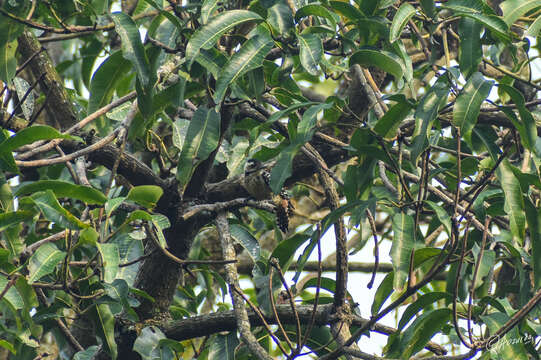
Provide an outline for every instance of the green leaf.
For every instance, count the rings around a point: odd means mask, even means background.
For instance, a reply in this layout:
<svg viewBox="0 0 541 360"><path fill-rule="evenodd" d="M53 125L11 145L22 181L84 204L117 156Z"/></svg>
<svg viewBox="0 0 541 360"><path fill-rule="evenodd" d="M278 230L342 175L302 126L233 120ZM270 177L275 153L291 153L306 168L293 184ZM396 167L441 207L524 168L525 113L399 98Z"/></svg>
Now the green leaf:
<svg viewBox="0 0 541 360"><path fill-rule="evenodd" d="M270 258L274 258L278 259L280 265L283 271L287 271L287 270L293 259L296 252L310 237L306 234L295 234L295 235L279 243L274 249Z"/></svg>
<svg viewBox="0 0 541 360"><path fill-rule="evenodd" d="M391 107L384 115L383 117L378 120L374 127L374 131L380 135L387 139L392 139L396 134L399 125L408 115L413 106L404 98Z"/></svg>
<svg viewBox="0 0 541 360"><path fill-rule="evenodd" d="M0 301L0 305L3 302L7 302L14 309L19 310L24 308L24 301L21 295L17 290L15 286L12 286L5 294ZM0 275L0 291L3 291L6 287L9 281L4 275Z"/></svg>
<svg viewBox="0 0 541 360"><path fill-rule="evenodd" d="M207 24L195 31L188 43L185 56L188 68L191 68L192 63L199 54L202 48L203 49L207 50L214 46L215 43L222 35L236 26L249 21L256 22L264 21L259 15L253 12L245 10L229 10L221 13L210 20Z"/></svg>
<svg viewBox="0 0 541 360"><path fill-rule="evenodd" d="M434 211L438 219L443 226L444 224L444 228L449 237L451 237L451 230L452 232L451 223L451 219L449 214L440 206L435 203L435 202L428 200L424 202Z"/></svg>
<svg viewBox="0 0 541 360"><path fill-rule="evenodd" d="M0 231L4 230L5 228L15 224L19 224L32 218L34 213L27 211L15 211L13 212L6 212L0 214Z"/></svg>
<svg viewBox="0 0 541 360"><path fill-rule="evenodd" d="M312 75L317 76L319 72L317 66L322 57L323 53L323 46L321 40L317 35L313 34L298 34L297 38L299 42L299 46L300 50L299 55L301 64L308 73Z"/></svg>
<svg viewBox="0 0 541 360"><path fill-rule="evenodd" d="M537 127L535 119L529 110L525 105L525 100L522 94L518 90L511 86L504 84L499 84L499 88L507 93L515 104L519 113L521 121L523 122L519 123L516 121L516 117L513 111L505 108L501 110L510 118L520 135L521 141L525 147L538 155L541 155L536 146L537 138Z"/></svg>
<svg viewBox="0 0 541 360"><path fill-rule="evenodd" d="M406 358L410 358L410 356L421 350L434 335L442 330L443 326L450 320L452 312L451 309L443 308L426 312L416 318L410 327L404 331L401 341L401 344L403 349L400 354L401 357Z"/></svg>
<svg viewBox="0 0 541 360"><path fill-rule="evenodd" d="M232 331L226 335L218 334L211 344L208 359L212 359L235 360L235 350L240 343L237 337L236 332Z"/></svg>
<svg viewBox="0 0 541 360"><path fill-rule="evenodd" d="M250 232L247 228L239 224L230 224L230 231L231 235L248 253L254 263L259 259L261 249L259 244L257 240Z"/></svg>
<svg viewBox="0 0 541 360"><path fill-rule="evenodd" d="M301 103L296 103L292 105L285 109L278 111L274 113L268 118L267 123L273 123L285 117L296 110L306 107L319 104L321 103L313 102L303 102Z"/></svg>
<svg viewBox="0 0 541 360"><path fill-rule="evenodd" d="M394 276L395 272L389 272L385 277L378 287L378 288L374 296L374 299L371 308L371 314L376 315L379 311L385 302L388 297L390 296L393 291Z"/></svg>
<svg viewBox="0 0 541 360"><path fill-rule="evenodd" d="M213 14L218 8L221 2L218 0L204 0L201 6L201 20L202 24L206 24Z"/></svg>
<svg viewBox="0 0 541 360"><path fill-rule="evenodd" d="M295 14L295 20L298 24L303 17L312 16L317 16L322 17L329 20L331 26L334 30L336 28L336 24L339 19L338 17L326 8L321 5L317 4L308 4L300 8L299 8Z"/></svg>
<svg viewBox="0 0 541 360"><path fill-rule="evenodd" d="M411 161L415 164L419 156L426 148L428 144L428 133L431 128L441 106L446 103L449 90L449 87L444 75L440 77L420 102L416 109L415 114L416 125L413 135L413 143L411 151Z"/></svg>
<svg viewBox="0 0 541 360"><path fill-rule="evenodd" d="M46 219L51 221L62 227L70 229L80 229L89 227L89 224L84 223L60 205L52 190L45 190L31 195L30 198L43 214Z"/></svg>
<svg viewBox="0 0 541 360"><path fill-rule="evenodd" d="M540 0L507 0L500 4L500 7L503 13L503 19L507 25L511 26L520 17L524 15L532 10L541 6Z"/></svg>
<svg viewBox="0 0 541 360"><path fill-rule="evenodd" d="M140 334L135 341L133 348L133 350L140 354L142 359L147 360L161 359L159 355L160 340L167 338L163 333L158 327L152 326L147 327L143 328Z"/></svg>
<svg viewBox="0 0 541 360"><path fill-rule="evenodd" d="M188 183L197 165L206 159L215 150L218 145L220 133L220 114L213 109L208 109L201 105L194 114L190 122L181 153L178 166L177 178L182 191Z"/></svg>
<svg viewBox="0 0 541 360"><path fill-rule="evenodd" d="M15 75L17 64L16 58L17 40L7 42L3 42L0 46L0 81L10 84L13 79Z"/></svg>
<svg viewBox="0 0 541 360"><path fill-rule="evenodd" d="M299 122L296 135L292 142L298 145L303 145L307 142L310 141L315 131L315 128L317 124L317 116L322 110L331 108L333 104L327 103L324 103L310 106L304 113L300 122Z"/></svg>
<svg viewBox="0 0 541 360"><path fill-rule="evenodd" d="M458 28L458 33L460 37L459 56L459 67L465 78L467 78L478 70L478 66L481 62L483 53L482 50L482 46L480 37L482 29L482 25L472 19L464 17L460 20Z"/></svg>
<svg viewBox="0 0 541 360"><path fill-rule="evenodd" d="M403 76L405 71L405 66L402 60L396 55L390 52L384 50L365 47L353 54L350 58L349 65L358 64L365 67L370 66L375 66L392 75L396 81L400 80Z"/></svg>
<svg viewBox="0 0 541 360"><path fill-rule="evenodd" d="M121 51L117 51L109 56L98 68L94 73L90 82L90 93L87 111L90 114L102 107L109 104L121 80L123 80L130 71L131 69L129 61L123 57Z"/></svg>
<svg viewBox="0 0 541 360"><path fill-rule="evenodd" d="M537 261L541 258L541 209L537 209L533 203L526 197L525 200L525 210L526 219L530 236L532 249L531 264L533 268L534 280L534 289L537 290L541 288L541 261Z"/></svg>
<svg viewBox="0 0 541 360"><path fill-rule="evenodd" d="M353 21L356 21L363 18L366 18L366 15L361 12L361 10L352 5L347 2L341 1L329 1L329 5L338 13Z"/></svg>
<svg viewBox="0 0 541 360"><path fill-rule="evenodd" d="M136 186L131 189L130 190L126 198L127 199L135 202L147 208L154 208L159 200L163 194L163 190L159 186L151 185L143 185L139 186Z"/></svg>
<svg viewBox="0 0 541 360"><path fill-rule="evenodd" d="M257 35L250 39L243 44L239 51L234 54L223 69L216 83L216 91L214 95L215 102L218 104L223 100L226 91L229 85L234 82L240 77L249 71L262 66L265 57L272 47L273 45L272 39L267 36Z"/></svg>
<svg viewBox="0 0 541 360"><path fill-rule="evenodd" d="M533 23L528 26L528 29L526 33L527 36L536 37L538 36L541 30L541 16L538 16Z"/></svg>
<svg viewBox="0 0 541 360"><path fill-rule="evenodd" d="M414 16L416 11L414 7L405 1L400 7L393 18L393 20L390 28L389 37L389 41L392 43L399 39L402 31L410 19Z"/></svg>
<svg viewBox="0 0 541 360"><path fill-rule="evenodd" d="M56 180L42 180L27 184L22 186L15 192L15 196L22 196L49 189L53 191L57 198L62 197L77 199L89 204L97 204L102 205L107 201L107 197L98 190L87 186L78 185L64 181Z"/></svg>
<svg viewBox="0 0 541 360"><path fill-rule="evenodd" d="M120 262L119 259L119 252L117 244L113 243L97 243L98 250L100 253L102 259L104 272L104 281L108 283L112 283L115 279L119 268L118 266Z"/></svg>
<svg viewBox="0 0 541 360"><path fill-rule="evenodd" d="M470 78L464 87L456 100L453 110L453 124L461 130L461 134L469 143L471 140L471 131L475 126L480 110L480 106L488 96L494 82L485 80L482 74L476 71Z"/></svg>
<svg viewBox="0 0 541 360"><path fill-rule="evenodd" d="M9 351L13 354L16 355L16 350L14 346L6 340L0 339L0 347L1 347Z"/></svg>
<svg viewBox="0 0 541 360"><path fill-rule="evenodd" d="M506 158L500 165L497 170L497 174L500 181L501 187L505 195L505 211L508 215L511 232L514 236L520 240L520 244L522 244L524 240L525 226L525 216L524 212L525 208L522 192L519 181L515 176L512 170L512 166Z"/></svg>
<svg viewBox="0 0 541 360"><path fill-rule="evenodd" d="M276 163L272 169L271 172L270 182L272 191L276 194L280 192L286 179L291 175L292 168L292 164L294 157L299 150L299 146L293 145L288 145L285 149L281 151L277 158Z"/></svg>
<svg viewBox="0 0 541 360"><path fill-rule="evenodd" d="M519 334L519 328L515 326L502 338L491 339L495 341L490 341L490 352L491 358L500 359L504 359L525 360L529 359L524 348L524 341L517 341L522 338L522 334ZM487 327L490 334L494 334L509 321L509 317L507 314L500 312L496 312L489 314L480 316L480 317Z"/></svg>
<svg viewBox="0 0 541 360"><path fill-rule="evenodd" d="M141 41L141 37L137 26L130 16L124 13L115 13L111 15L115 25L115 29L122 41L122 53L124 57L131 62L135 69L139 80L145 88L153 83L153 77L149 62L146 56L145 50Z"/></svg>
<svg viewBox="0 0 541 360"><path fill-rule="evenodd" d="M421 296L413 303L408 306L402 315L398 325L399 330L403 329L412 318L420 311L428 307L428 306L441 299L445 299L448 301L452 301L452 296L445 292L430 292Z"/></svg>
<svg viewBox="0 0 541 360"><path fill-rule="evenodd" d="M78 352L74 355L73 360L94 360L100 348L96 345L94 345L89 347L85 350L81 351Z"/></svg>
<svg viewBox="0 0 541 360"><path fill-rule="evenodd" d="M395 291L399 291L403 289L406 284L410 266L410 261L411 253L415 246L415 233L413 217L406 214L406 213L402 211L394 216L393 215L392 226L394 236L390 253L395 274L394 276L393 287Z"/></svg>
<svg viewBox="0 0 541 360"><path fill-rule="evenodd" d="M268 14L267 21L275 31L273 32L277 35L284 35L288 33L294 26L293 16L291 10L288 6L284 4L279 2L274 5L268 9Z"/></svg>
<svg viewBox="0 0 541 360"><path fill-rule="evenodd" d="M480 10L481 5L477 2L464 1L460 0L459 1L449 2L441 6L441 8L445 8L453 10L457 16L468 17L478 22L483 25L497 36L504 41L510 41L510 36L508 33L509 28L505 22L499 17L495 15L489 15L483 14Z"/></svg>
<svg viewBox="0 0 541 360"><path fill-rule="evenodd" d="M434 0L420 0L421 9L422 8L424 13L431 18L434 18L436 11Z"/></svg>
<svg viewBox="0 0 541 360"><path fill-rule="evenodd" d="M29 260L28 265L29 276L28 279L28 283L31 284L37 281L43 277L54 272L57 265L65 258L66 254L65 252L61 251L52 243L45 243L36 250Z"/></svg>
<svg viewBox="0 0 541 360"><path fill-rule="evenodd" d="M112 360L116 360L117 356L117 345L115 341L115 319L110 309L108 304L98 304L94 307L93 316L93 320L95 323L95 329L97 334L100 338L102 342L104 350L108 353Z"/></svg>
<svg viewBox="0 0 541 360"><path fill-rule="evenodd" d="M52 127L44 125L35 125L24 129L0 143L0 153L8 153L24 145L30 144L36 141L42 140L63 139L70 139L74 140L77 139L69 135L64 135Z"/></svg>

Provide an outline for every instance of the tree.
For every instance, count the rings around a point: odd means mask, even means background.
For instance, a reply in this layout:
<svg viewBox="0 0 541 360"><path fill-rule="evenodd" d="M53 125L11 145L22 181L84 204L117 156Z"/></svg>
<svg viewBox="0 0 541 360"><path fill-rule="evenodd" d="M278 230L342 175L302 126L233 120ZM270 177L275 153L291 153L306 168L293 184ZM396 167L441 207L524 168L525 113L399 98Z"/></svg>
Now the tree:
<svg viewBox="0 0 541 360"><path fill-rule="evenodd" d="M539 140L539 67L541 4L535 0L485 1L481 0L413 1L382 0L328 1L284 0L226 1L5 1L0 1L0 166L1 170L0 261L0 357L12 359L54 358L233 359L293 358L302 355L325 359L408 358L425 354L429 359L539 359L541 279L541 144ZM273 213L280 204L272 199L257 201L243 187L243 166L250 157L264 162L270 168L270 186L275 194L288 187L294 205L287 234L277 228ZM368 287L378 288L373 299L367 299L346 284L351 271L372 273ZM374 249L368 263L351 262L348 257L366 246ZM372 331L389 336L383 352L369 344ZM390 263L379 263L381 245L391 244ZM381 320L393 313L399 320L394 329L382 324ZM322 250L336 247L332 256L322 260ZM430 340L440 332L439 344Z"/></svg>

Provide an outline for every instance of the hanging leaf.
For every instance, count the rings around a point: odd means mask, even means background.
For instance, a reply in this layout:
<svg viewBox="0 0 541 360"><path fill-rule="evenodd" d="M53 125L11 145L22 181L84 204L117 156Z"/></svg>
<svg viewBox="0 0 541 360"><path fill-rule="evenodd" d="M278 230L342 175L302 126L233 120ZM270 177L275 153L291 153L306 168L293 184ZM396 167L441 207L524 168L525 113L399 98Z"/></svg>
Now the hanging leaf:
<svg viewBox="0 0 541 360"><path fill-rule="evenodd" d="M271 37L257 35L244 43L239 51L234 54L221 72L216 84L216 91L214 95L215 102L218 104L223 100L226 91L229 85L233 83L240 77L249 71L262 66L265 57L272 47L273 43Z"/></svg>
<svg viewBox="0 0 541 360"><path fill-rule="evenodd" d="M321 40L317 35L313 34L301 34L297 36L299 44L300 51L299 55L301 64L306 71L310 74L316 76L319 72L317 66L322 57L323 53L323 46Z"/></svg>
<svg viewBox="0 0 541 360"><path fill-rule="evenodd" d="M220 115L215 110L206 108L201 105L194 114L190 122L180 157L178 167L177 176L182 190L187 185L196 166L207 158L216 148L218 144L220 133Z"/></svg>
<svg viewBox="0 0 541 360"><path fill-rule="evenodd" d="M497 170L497 174L501 184L501 187L505 195L505 210L509 217L509 225L512 233L521 243L524 241L525 225L524 202L522 192L519 181L515 176L512 170L512 166L506 158L500 165Z"/></svg>
<svg viewBox="0 0 541 360"><path fill-rule="evenodd" d="M410 264L411 253L415 246L415 233L413 217L406 214L406 213L402 211L393 216L392 226L394 235L390 255L392 260L393 268L395 273L393 283L393 288L396 292L402 290L406 285Z"/></svg>
<svg viewBox="0 0 541 360"><path fill-rule="evenodd" d="M389 37L389 41L392 43L399 39L402 31L410 19L414 16L416 11L414 7L405 1L400 7L393 18L393 21L390 28Z"/></svg>
<svg viewBox="0 0 541 360"><path fill-rule="evenodd" d="M469 78L470 75L476 72L481 61L483 53L482 50L481 37L482 25L472 19L463 17L459 22L458 31L460 37L459 56L459 64L461 72L463 73L465 78Z"/></svg>
<svg viewBox="0 0 541 360"><path fill-rule="evenodd" d="M470 78L463 88L456 101L453 111L453 124L461 130L460 133L469 143L471 140L471 132L477 122L477 119L480 112L481 105L488 96L494 82L492 81L485 80L482 74L476 71Z"/></svg>

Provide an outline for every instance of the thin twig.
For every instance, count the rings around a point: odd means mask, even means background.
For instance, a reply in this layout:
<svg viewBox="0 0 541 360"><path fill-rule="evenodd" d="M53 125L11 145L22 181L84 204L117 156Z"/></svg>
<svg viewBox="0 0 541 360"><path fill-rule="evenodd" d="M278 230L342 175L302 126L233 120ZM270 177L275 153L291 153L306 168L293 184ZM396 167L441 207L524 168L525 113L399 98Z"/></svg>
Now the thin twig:
<svg viewBox="0 0 541 360"><path fill-rule="evenodd" d="M282 270L277 259L272 257L268 263L277 270L281 281L288 295L288 299L293 312L295 318L296 330L296 343L297 345L291 356L294 356L299 353L301 349L300 344L302 340L301 326L298 314L294 302L294 297L290 289L287 284Z"/></svg>
<svg viewBox="0 0 541 360"><path fill-rule="evenodd" d="M242 339L247 345L252 354L258 359L269 360L273 359L258 342L250 329L250 323L247 311L243 304L243 298L233 288L240 289L236 264L230 263L225 265L226 279L230 289L230 294L233 301L233 305L238 328ZM230 233L228 221L225 212L219 212L215 220L216 226L222 247L223 258L226 260L235 260L236 255Z"/></svg>

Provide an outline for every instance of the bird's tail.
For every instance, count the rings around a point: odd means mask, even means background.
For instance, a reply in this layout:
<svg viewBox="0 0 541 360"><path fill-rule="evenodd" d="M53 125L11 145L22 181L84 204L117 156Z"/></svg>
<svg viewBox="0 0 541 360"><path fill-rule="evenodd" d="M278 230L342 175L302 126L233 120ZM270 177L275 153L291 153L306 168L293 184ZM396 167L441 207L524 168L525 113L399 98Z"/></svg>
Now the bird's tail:
<svg viewBox="0 0 541 360"><path fill-rule="evenodd" d="M286 191L282 191L279 195L279 202L277 205L276 211L277 225L280 230L284 233L288 232L289 226L289 219L293 213L294 207L290 199L290 195Z"/></svg>

